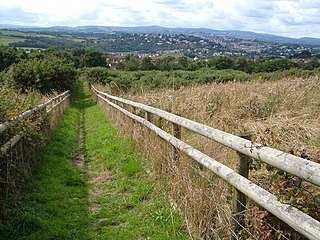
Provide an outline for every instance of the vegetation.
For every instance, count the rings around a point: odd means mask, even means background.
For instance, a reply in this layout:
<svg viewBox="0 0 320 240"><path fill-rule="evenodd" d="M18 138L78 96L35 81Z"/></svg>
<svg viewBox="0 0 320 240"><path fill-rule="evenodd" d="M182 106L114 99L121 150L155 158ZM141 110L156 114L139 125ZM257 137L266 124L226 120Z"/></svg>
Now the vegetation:
<svg viewBox="0 0 320 240"><path fill-rule="evenodd" d="M183 86L194 85L198 85L212 83L223 83L237 81L237 82L250 81L256 81L261 82L273 80L277 80L289 77L307 77L319 74L319 69L309 70L304 70L293 68L294 69L272 72L267 72L253 73L249 74L239 70L227 69L219 70L206 67L198 70L192 71L183 70L167 71L151 70L153 71L129 71L111 70L104 68L94 68L86 69L83 73L86 78L92 83L99 83L106 84L113 93L121 93L124 91L131 91L138 92L148 90L163 88L169 88L178 89Z"/></svg>
<svg viewBox="0 0 320 240"><path fill-rule="evenodd" d="M94 48L102 52L125 53L135 52L141 54L163 55L170 54L180 54L192 58L205 59L217 55L247 56L252 58L261 57L291 57L289 56L307 57L319 55L320 53L318 46L306 41L296 41L297 44L289 43L269 43L270 39L263 39L267 42L253 40L243 40L241 34L239 38L206 33L195 33L185 32L176 29L175 32L164 32L160 33L155 30L146 29L146 33L130 32L134 29L121 29L117 30L109 28L98 27L94 27L72 29L68 28L44 28L26 29L17 31L11 30L0 30L0 44L24 48L41 48L58 47L59 49L78 48ZM310 55L306 54L308 51Z"/></svg>
<svg viewBox="0 0 320 240"><path fill-rule="evenodd" d="M319 75L311 77L305 78L287 78L277 81L214 83L196 86L186 86L179 89L156 89L151 91L129 92L120 94L125 98L157 107L218 129L231 133L248 132L252 133L254 142L272 147L319 163L320 131L319 119L320 115L320 88ZM150 158L151 164L155 173L173 181L164 181L170 195L178 204L190 224L189 228L198 238L213 237L226 238L229 234L226 226L231 226L230 220L233 195L232 189L223 181L199 166L183 155L177 173L170 157L171 148L150 133L147 141L142 140L146 133L142 130L133 136ZM258 161L252 161L250 165L250 179L277 196L281 201L296 207L316 219L320 220L319 203L319 188L302 180L273 168ZM246 216L247 230L253 234L259 239L276 239L285 236L290 239L305 239L252 202ZM184 129L182 133L182 139L222 163L234 169L237 163L237 157L235 152ZM170 132L172 126L154 117L153 122ZM215 230L211 231L211 225L199 225L199 218L214 224ZM240 235L245 239L251 237L244 229ZM131 127L120 122L122 128L132 129ZM196 212L189 212L193 208L197 208Z"/></svg>
<svg viewBox="0 0 320 240"><path fill-rule="evenodd" d="M23 89L36 89L43 93L47 93L54 90L61 91L70 89L75 81L76 77L76 71L74 67L63 60L54 56L48 56L44 59L37 59L25 60L20 62L12 67L8 74L15 82L17 87Z"/></svg>
<svg viewBox="0 0 320 240"><path fill-rule="evenodd" d="M26 185L23 193L16 201L8 202L10 209L10 216L5 225L0 225L0 239L115 239L137 239L142 238L159 239L187 239L188 237L182 229L176 213L169 207L159 189L152 181L146 172L143 158L134 148L132 142L120 138L116 129L112 127L109 121L97 105L92 102L90 93L87 87L81 84L74 96L73 103L51 138L49 145L39 158L33 172L33 176Z"/></svg>
<svg viewBox="0 0 320 240"><path fill-rule="evenodd" d="M166 189L171 204L186 220L188 231L197 238L229 237L232 191L228 185L183 155L178 166L171 161L171 147L147 130L137 127L132 131L132 122L115 114L110 114L124 132L139 140L140 146L118 138L116 131L89 98L89 93L87 88L77 96L59 131L55 133L52 142L34 170L34 178L26 186L26 194L9 204L11 218L1 229L4 238L29 239L52 238L85 239L126 238L187 239L175 211L165 204L166 198L161 190ZM193 61L184 56L176 57L168 56L154 59L150 57L139 58L133 54L128 54L123 61L113 66L103 53L93 49L80 48L61 50L52 47L44 51L26 52L20 49L0 46L0 123L10 119L41 102L46 98L45 94L72 88L79 78L85 78L92 84L103 83L108 90L124 97L155 106L228 132L248 131L253 133L256 142L283 150L314 161L319 159L319 98L319 59L304 52L294 59L268 58L254 60L242 57L217 56L204 61ZM319 219L319 189L294 177L253 160L250 175L251 179L278 196L282 200ZM258 236L277 239L283 235L291 239L304 239L272 216L254 204L250 203L246 221L249 230ZM236 153L184 130L182 138L231 168L235 167ZM36 122L31 130L26 127L28 122L22 122L11 132L10 136L23 130L31 140L44 138L36 132L42 129ZM146 164L133 148L141 148L151 160ZM160 119L155 119L155 123L165 129L173 127ZM151 169L151 175L161 183L161 188L144 172ZM251 236L242 231L241 236L245 239ZM1 144L9 137L4 135ZM269 225L275 226L276 232Z"/></svg>
<svg viewBox="0 0 320 240"><path fill-rule="evenodd" d="M68 52L64 52L57 49L51 48L41 53L35 52L28 54L15 48L0 46L1 71L6 71L1 73L0 84L3 85L9 84L22 92L27 92L31 90L37 90L43 93L47 93L55 91L63 91L71 88L77 77L76 67L78 63L76 58Z"/></svg>
<svg viewBox="0 0 320 240"><path fill-rule="evenodd" d="M35 89L45 93L55 90L60 91L70 88L76 79L77 71L85 75L90 82L97 82L108 84L114 89L132 89L136 90L144 88L148 89L168 87L177 88L188 85L225 82L233 81L262 80L267 80L278 79L289 76L307 76L317 74L320 63L319 59L314 57L307 60L294 61L289 59L259 59L254 61L243 57L239 57L219 56L208 59L208 61L201 60L197 61L192 61L185 56L175 57L170 56L154 59L150 57L145 57L141 59L137 56L133 54L126 55L125 60L116 64L116 70L108 70L109 65L114 66L108 63L111 59L102 53L94 49L76 49L60 50L56 48L50 48L42 52L34 51L29 53L13 48L2 46L0 49L0 56L2 60L0 67L7 72L7 77L11 82L15 84L16 88L26 90Z"/></svg>
<svg viewBox="0 0 320 240"><path fill-rule="evenodd" d="M15 63L17 63L19 60L20 55L22 55L21 51L20 53L16 48L5 47L5 46L0 45L0 60L1 58L0 65L0 72L4 70L8 67Z"/></svg>

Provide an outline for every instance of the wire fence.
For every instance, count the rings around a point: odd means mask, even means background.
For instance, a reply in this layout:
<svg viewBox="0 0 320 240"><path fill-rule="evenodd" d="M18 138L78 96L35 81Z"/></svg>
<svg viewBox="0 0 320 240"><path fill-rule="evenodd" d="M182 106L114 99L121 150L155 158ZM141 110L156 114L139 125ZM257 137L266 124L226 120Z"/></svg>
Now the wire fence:
<svg viewBox="0 0 320 240"><path fill-rule="evenodd" d="M196 148L187 147L174 137L178 135L176 126L170 121L133 105L116 97L112 98L92 87L93 97L104 109L123 135L131 137L135 140L136 147L146 154L148 161L151 176L158 180L166 191L172 207L178 211L185 220L186 227L192 236L197 239L319 239L320 233L320 222L289 205L282 205L273 194L264 195L269 198L271 204L276 203L281 211L276 217L267 210L256 202L256 198L251 199L251 195L246 198L246 202L240 201L236 193L235 185L222 178L215 172L207 168L205 156L201 155L203 162L193 159L192 155L199 149L207 155L211 155L212 148L221 153L216 158L230 168L235 169L239 158L236 152L218 143L214 142L202 136L195 136L194 131L184 128L179 132L184 143L191 144ZM269 176L254 178L247 185L257 187L256 183L268 188L267 180L273 177ZM281 214L285 215L292 211L299 221L295 223L303 228L296 226L290 221L284 222ZM260 169L252 171L254 177L265 174ZM315 165L315 176L320 170L319 165ZM162 130L173 135L164 137ZM230 169L229 176L236 174ZM239 208L234 205L241 205L240 213ZM256 164L252 161L250 165Z"/></svg>
<svg viewBox="0 0 320 240"><path fill-rule="evenodd" d="M23 182L27 179L30 174L32 165L41 148L43 148L47 138L50 132L56 124L58 120L65 110L69 105L69 91L68 91L50 99L44 103L37 106L36 107L25 112L13 119L0 124L0 199L0 222L6 218L6 213L5 204L8 199L17 195Z"/></svg>

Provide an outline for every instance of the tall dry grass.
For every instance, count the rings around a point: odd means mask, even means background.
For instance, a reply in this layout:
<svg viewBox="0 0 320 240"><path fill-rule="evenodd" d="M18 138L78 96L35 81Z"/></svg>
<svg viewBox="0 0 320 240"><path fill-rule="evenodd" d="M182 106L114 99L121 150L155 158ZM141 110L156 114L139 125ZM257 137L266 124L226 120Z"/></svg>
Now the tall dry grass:
<svg viewBox="0 0 320 240"><path fill-rule="evenodd" d="M253 134L253 141L304 157L316 162L320 161L320 82L319 77L313 77L306 79L284 79L279 81L265 82L255 82L216 84L183 87L178 90L168 89L154 90L137 94L125 93L122 97L157 107L170 112L177 113L187 118L230 133L249 132ZM164 185L173 206L177 208L185 219L186 225L192 236L198 239L224 239L230 236L233 228L232 217L232 203L234 199L234 191L229 185L182 154L181 161L177 163L172 161L171 146L138 124L133 125L132 121L110 108L109 112L124 134L131 136L136 140L137 146L145 152L149 159L151 173ZM320 219L319 194L319 188L256 161L251 162L250 179L279 197L282 201L295 206L319 220ZM246 225L240 235L243 239L251 238L266 239L274 238L305 239L282 223L253 203L249 203L246 213ZM234 169L239 161L235 152L196 134L183 129L182 139L189 144L194 146L215 159ZM154 117L153 122L167 131L171 132L171 124Z"/></svg>
<svg viewBox="0 0 320 240"><path fill-rule="evenodd" d="M305 151L310 159L319 162L320 148L320 77L313 77L308 79L284 79L280 81L276 81L259 83L248 82L242 83L236 82L224 84L212 84L193 87L183 87L178 90L167 89L165 90L158 90L137 94L127 94L121 96L123 97L157 107L173 113L179 113L184 117L230 133L236 134L242 131L247 131L252 133L255 141L288 152L293 152L298 155Z"/></svg>

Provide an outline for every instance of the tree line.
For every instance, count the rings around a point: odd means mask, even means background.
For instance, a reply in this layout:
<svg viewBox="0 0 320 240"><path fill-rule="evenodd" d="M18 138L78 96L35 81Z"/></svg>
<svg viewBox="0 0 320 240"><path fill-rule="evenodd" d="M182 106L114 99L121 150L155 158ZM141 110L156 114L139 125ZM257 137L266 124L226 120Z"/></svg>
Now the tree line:
<svg viewBox="0 0 320 240"><path fill-rule="evenodd" d="M262 58L254 60L249 58L241 57L218 56L203 60L194 61L184 56L181 56L176 58L172 56L160 57L155 60L148 56L141 59L139 57L129 53L126 57L126 61L118 63L117 68L119 69L131 71L144 70L160 70L164 71L177 70L184 70L195 71L204 68L209 68L219 70L232 69L242 71L246 73L273 72L293 69L294 68L305 70L313 70L320 67L320 62L318 57L310 57L306 59L297 58L293 59L285 58Z"/></svg>
<svg viewBox="0 0 320 240"><path fill-rule="evenodd" d="M70 89L72 85L76 80L79 74L86 74L88 79L97 80L101 82L107 83L112 75L131 76L130 74L116 74L107 68L116 68L116 71L123 70L128 72L145 71L161 71L168 72L181 70L186 80L181 79L182 82L188 81L189 78L196 79L195 82L203 83L212 82L213 80L226 81L238 79L243 80L249 79L247 74L269 73L290 71L296 75L301 71L312 70L320 68L320 63L319 58L313 57L309 54L305 52L293 59L285 58L267 58L253 59L242 57L217 56L204 60L199 60L195 61L184 56L175 57L169 56L154 58L147 56L141 58L133 54L126 54L124 60L115 64L111 64L112 57L94 49L89 49L71 48L63 50L53 47L41 51L37 50L27 52L26 50L5 46L0 46L0 80L0 84L9 83L19 89L26 91L29 89L36 89L43 93L47 93L54 90L59 91ZM164 85L160 82L169 82L165 78L165 74L159 74L159 78L151 77L156 85ZM84 71L81 69L94 68L99 66L99 68ZM211 77L205 76L208 72L212 73ZM221 72L213 72L210 70L216 70ZM186 72L194 72L193 74Z"/></svg>
<svg viewBox="0 0 320 240"><path fill-rule="evenodd" d="M48 93L54 91L63 91L71 88L73 83L76 81L78 73L78 69L85 67L107 66L105 58L102 53L92 49L74 49L60 50L57 48L49 48L43 51L31 51L27 53L27 51L21 49L5 46L0 46L0 85L8 84L12 85L16 88L26 92L32 89L38 90L42 93Z"/></svg>

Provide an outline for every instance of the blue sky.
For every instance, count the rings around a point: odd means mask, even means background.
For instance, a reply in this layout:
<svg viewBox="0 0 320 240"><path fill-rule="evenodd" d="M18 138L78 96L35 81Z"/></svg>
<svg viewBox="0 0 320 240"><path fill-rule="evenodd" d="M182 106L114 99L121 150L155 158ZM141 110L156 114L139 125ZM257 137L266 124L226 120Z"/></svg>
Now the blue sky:
<svg viewBox="0 0 320 240"><path fill-rule="evenodd" d="M220 30L246 30L293 37L315 37L320 38L320 0L140 0L92 0L88 1L72 0L0 0L0 24L12 24L34 26L73 26L94 25L117 26L138 26L157 25L167 27L203 27Z"/></svg>

